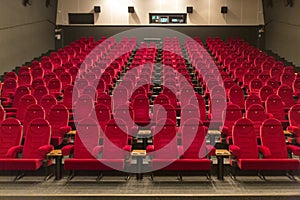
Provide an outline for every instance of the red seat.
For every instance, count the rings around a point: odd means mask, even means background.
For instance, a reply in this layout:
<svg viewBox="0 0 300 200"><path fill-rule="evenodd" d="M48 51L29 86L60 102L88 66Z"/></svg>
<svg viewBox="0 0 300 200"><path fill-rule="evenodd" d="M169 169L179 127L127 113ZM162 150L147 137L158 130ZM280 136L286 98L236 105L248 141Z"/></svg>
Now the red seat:
<svg viewBox="0 0 300 200"><path fill-rule="evenodd" d="M55 97L51 95L44 95L41 100L40 103L40 104L43 108L45 111L46 117L47 117L49 113L52 106L57 104L57 101Z"/></svg>
<svg viewBox="0 0 300 200"><path fill-rule="evenodd" d="M246 111L246 118L251 120L253 122L255 130L256 135L259 137L260 135L260 128L264 120L265 120L269 117L268 116L265 111L264 107L260 104L252 104Z"/></svg>
<svg viewBox="0 0 300 200"><path fill-rule="evenodd" d="M261 88L259 92L260 100L264 103L269 96L273 94L274 94L273 88L269 86L265 85L267 86L264 86Z"/></svg>
<svg viewBox="0 0 300 200"><path fill-rule="evenodd" d="M290 110L289 111L288 115L289 123L290 126L287 127L287 130L291 132L293 135L293 137L288 138L289 142L292 144L300 144L300 104L295 104L297 105L292 106Z"/></svg>
<svg viewBox="0 0 300 200"><path fill-rule="evenodd" d="M27 134L25 138L24 146L16 146L9 151L6 158L0 159L0 169L3 170L33 171L38 170L42 165L47 167L53 163L48 160L46 155L53 150L53 146L50 143L51 131L51 127L47 121L43 119L34 119L29 125L27 130ZM22 153L22 157L17 157L18 153Z"/></svg>
<svg viewBox="0 0 300 200"><path fill-rule="evenodd" d="M43 96L49 94L49 89L48 91L47 87L40 85L41 86L37 86L33 92L33 95L36 99L39 104Z"/></svg>
<svg viewBox="0 0 300 200"><path fill-rule="evenodd" d="M265 104L266 112L273 115L273 117L279 120L283 123L285 123L287 122L284 110L284 105L281 98L277 95L273 94L268 97Z"/></svg>
<svg viewBox="0 0 300 200"><path fill-rule="evenodd" d="M24 129L23 133L23 137L25 138L27 134L29 125L31 121L38 118L43 119L45 119L45 112L41 105L33 104L27 107L24 115L23 124Z"/></svg>
<svg viewBox="0 0 300 200"><path fill-rule="evenodd" d="M134 119L133 119L136 124L140 126L145 126L149 124L150 122L150 116L149 112L150 108L150 103L148 97L144 95L138 95L133 99L132 103L132 107L134 114Z"/></svg>
<svg viewBox="0 0 300 200"><path fill-rule="evenodd" d="M285 109L287 109L287 110L294 105L295 105L295 102L293 96L293 91L291 87L286 85L281 85L278 89L277 93L281 98L284 104Z"/></svg>
<svg viewBox="0 0 300 200"><path fill-rule="evenodd" d="M20 71L18 77L18 82L19 86L30 86L32 83L32 78L33 80L32 76L30 72L24 72L20 74Z"/></svg>
<svg viewBox="0 0 300 200"><path fill-rule="evenodd" d="M245 106L244 93L240 87L236 85L230 88L228 98L229 96L229 102L230 102L239 106L240 109L245 109Z"/></svg>
<svg viewBox="0 0 300 200"><path fill-rule="evenodd" d="M69 112L66 106L65 106L61 104L57 104L52 106L47 118L52 129L51 140L51 144L55 145L53 146L58 146L62 144L65 137L65 134L69 132L72 129L68 126L69 122Z"/></svg>
<svg viewBox="0 0 300 200"><path fill-rule="evenodd" d="M257 104L262 105L262 103L259 96L255 94L252 94L248 96L245 102L245 106L247 111L249 109L251 105Z"/></svg>
<svg viewBox="0 0 300 200"><path fill-rule="evenodd" d="M49 94L54 95L52 96L58 97L62 95L62 85L61 81L57 78L54 78L48 81L50 82L47 83L47 87L49 91Z"/></svg>
<svg viewBox="0 0 300 200"><path fill-rule="evenodd" d="M12 148L21 144L22 134L22 126L19 120L12 118L8 118L10 119L6 119L0 123L0 158L5 158L10 150Z"/></svg>

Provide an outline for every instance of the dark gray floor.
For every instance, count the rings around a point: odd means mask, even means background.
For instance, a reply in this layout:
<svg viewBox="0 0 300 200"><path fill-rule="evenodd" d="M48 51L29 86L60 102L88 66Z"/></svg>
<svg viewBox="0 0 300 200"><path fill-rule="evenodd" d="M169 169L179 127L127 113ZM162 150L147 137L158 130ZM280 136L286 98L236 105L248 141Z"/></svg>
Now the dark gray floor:
<svg viewBox="0 0 300 200"><path fill-rule="evenodd" d="M294 182L283 176L267 177L268 181L263 181L254 176L240 177L235 181L228 177L222 182L213 177L211 182L204 177L184 177L184 182L181 183L176 180L176 177L156 177L154 182L150 181L147 176L141 181L137 181L133 175L127 183L122 178L124 177L105 177L100 182L96 182L94 176L81 176L75 177L70 183L64 178L58 181L51 179L45 182L42 177L25 177L17 182L13 182L13 176L2 176L0 179L0 200L10 197L19 197L22 199L27 196L30 200L37 196L40 199L52 199L55 197L63 197L63 199L79 197L89 197L104 197L112 199L120 199L136 197L143 197L148 196L151 200L155 197L174 199L174 197L185 199L188 197L210 197L210 199L234 199L265 199L262 197L268 197L268 199L300 199L300 180L297 176L297 182Z"/></svg>

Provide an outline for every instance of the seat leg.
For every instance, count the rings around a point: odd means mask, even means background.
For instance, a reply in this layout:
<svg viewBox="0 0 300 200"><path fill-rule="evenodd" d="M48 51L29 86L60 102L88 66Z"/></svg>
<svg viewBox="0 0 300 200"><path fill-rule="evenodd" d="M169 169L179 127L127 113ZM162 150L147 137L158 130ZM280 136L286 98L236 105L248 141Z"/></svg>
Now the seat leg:
<svg viewBox="0 0 300 200"><path fill-rule="evenodd" d="M129 173L127 173L125 179L126 183L127 182L129 181L131 177Z"/></svg>
<svg viewBox="0 0 300 200"><path fill-rule="evenodd" d="M205 175L207 176L207 180L211 181L212 180L211 173L209 172Z"/></svg>
<svg viewBox="0 0 300 200"><path fill-rule="evenodd" d="M177 179L181 182L183 182L183 178L181 173L178 173L178 175Z"/></svg>
<svg viewBox="0 0 300 200"><path fill-rule="evenodd" d="M293 181L297 182L297 181L292 172L291 171L287 171L287 173L286 174L289 179Z"/></svg>
<svg viewBox="0 0 300 200"><path fill-rule="evenodd" d="M258 173L258 177L262 180L266 181L266 179L262 172L260 170Z"/></svg>
<svg viewBox="0 0 300 200"><path fill-rule="evenodd" d="M101 172L99 172L98 177L97 175L96 181L99 182L103 177L103 173Z"/></svg>
<svg viewBox="0 0 300 200"><path fill-rule="evenodd" d="M15 182L19 180L25 176L25 173L23 172L19 173L18 173L14 179L14 183Z"/></svg>
<svg viewBox="0 0 300 200"><path fill-rule="evenodd" d="M155 174L151 173L149 179L149 180L154 181L154 175Z"/></svg>
<svg viewBox="0 0 300 200"><path fill-rule="evenodd" d="M49 173L49 167L46 167L45 170L45 176L44 181L47 181L54 176L54 173L50 171Z"/></svg>
<svg viewBox="0 0 300 200"><path fill-rule="evenodd" d="M237 180L236 175L236 169L237 171L236 167L230 167L230 170L229 175L232 180L236 181Z"/></svg>
<svg viewBox="0 0 300 200"><path fill-rule="evenodd" d="M71 181L74 177L75 175L75 171L73 170L71 171L70 172L70 173L67 179L67 182Z"/></svg>

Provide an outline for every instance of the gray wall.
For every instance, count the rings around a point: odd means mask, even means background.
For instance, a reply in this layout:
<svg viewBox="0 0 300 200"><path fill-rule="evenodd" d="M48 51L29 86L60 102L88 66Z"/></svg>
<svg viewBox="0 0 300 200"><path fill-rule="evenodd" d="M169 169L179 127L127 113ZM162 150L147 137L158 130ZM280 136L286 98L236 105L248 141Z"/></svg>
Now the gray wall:
<svg viewBox="0 0 300 200"><path fill-rule="evenodd" d="M300 6L300 0L294 0L294 7L285 7L285 1L279 0L273 0L273 7L268 6L268 1L264 1L264 6L266 29L265 35L266 39L266 49L272 50L281 56L286 58L286 60L293 62L296 66L300 67Z"/></svg>
<svg viewBox="0 0 300 200"><path fill-rule="evenodd" d="M261 46L261 44L258 44L258 32L259 26L166 26L166 28L180 32L188 36L192 37L197 36L204 42L209 36L213 37L218 36L225 40L226 40L230 37L239 37L244 39L253 45L257 46ZM92 36L98 39L104 36L109 37L120 33L124 31L133 30L137 28L148 27L153 27L164 28L161 26L101 26L70 26L66 25L61 27L63 31L63 45L66 45L77 39L79 39L82 35L87 37ZM62 46L57 46L58 48Z"/></svg>
<svg viewBox="0 0 300 200"><path fill-rule="evenodd" d="M22 0L0 0L0 74L6 71L11 71L15 66L19 66L28 61L29 61L47 51L55 48L54 31L56 18L57 0L51 0L51 6L47 9L45 5L45 0L31 0L32 5L25 7L22 4Z"/></svg>

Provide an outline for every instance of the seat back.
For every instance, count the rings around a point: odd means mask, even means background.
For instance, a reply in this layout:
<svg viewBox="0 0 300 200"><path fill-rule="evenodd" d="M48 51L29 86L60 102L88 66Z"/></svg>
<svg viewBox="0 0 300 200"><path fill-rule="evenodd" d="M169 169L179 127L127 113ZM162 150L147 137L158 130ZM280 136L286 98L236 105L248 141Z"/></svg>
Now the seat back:
<svg viewBox="0 0 300 200"><path fill-rule="evenodd" d="M245 107L247 111L249 109L251 105L257 104L262 105L262 103L259 96L254 94L250 94L252 95L249 95L245 102Z"/></svg>
<svg viewBox="0 0 300 200"><path fill-rule="evenodd" d="M93 149L99 144L99 127L97 126L97 122L93 119L89 118L85 118L78 123L77 128L77 132L75 136L74 145L74 158L81 159L91 159L95 157L92 154Z"/></svg>
<svg viewBox="0 0 300 200"><path fill-rule="evenodd" d="M253 93L258 93L260 89L263 85L263 82L259 79L255 78L257 79L253 79L250 83L249 88L250 86L250 92Z"/></svg>
<svg viewBox="0 0 300 200"><path fill-rule="evenodd" d="M262 145L266 147L270 150L271 154L271 158L288 158L288 154L287 150L285 137L283 133L283 128L280 121L276 119L270 118L272 119L266 119L263 123L261 129L261 133L260 133Z"/></svg>
<svg viewBox="0 0 300 200"><path fill-rule="evenodd" d="M237 120L233 127L233 144L239 147L240 149L240 154L239 158L250 159L257 159L259 154L258 155L258 151L257 140L253 123L248 119L244 118Z"/></svg>
<svg viewBox="0 0 300 200"><path fill-rule="evenodd" d="M285 116L283 103L280 97L279 96L274 94L269 96L266 101L266 112L272 114L274 118L281 120L285 120Z"/></svg>
<svg viewBox="0 0 300 200"><path fill-rule="evenodd" d="M124 158L124 150L122 150L123 147L128 144L128 128L125 123L122 119L113 119L108 122L108 123L105 130L105 136L103 140L103 158L116 159L120 159Z"/></svg>
<svg viewBox="0 0 300 200"><path fill-rule="evenodd" d="M20 74L19 72L18 78L18 82L19 86L26 85L24 86L28 86L32 84L32 75L28 72L24 72Z"/></svg>
<svg viewBox="0 0 300 200"><path fill-rule="evenodd" d="M154 104L164 105L167 104L174 106L174 105L171 104L168 96L164 94L160 93L154 100Z"/></svg>
<svg viewBox="0 0 300 200"><path fill-rule="evenodd" d="M76 104L75 110L73 111L75 120L78 121L79 121L88 117L90 117L91 114L94 108L94 102L92 97L88 95L83 95L79 97Z"/></svg>
<svg viewBox="0 0 300 200"><path fill-rule="evenodd" d="M246 118L251 120L253 122L256 134L258 137L260 134L260 128L263 122L263 121L267 119L267 114L266 116L265 110L263 106L259 104L252 104L246 111Z"/></svg>
<svg viewBox="0 0 300 200"><path fill-rule="evenodd" d="M40 147L46 145L50 145L51 131L51 127L49 123L44 119L43 119L38 118L31 121L27 129L27 136L26 134L23 150L22 158L39 159L45 159L44 155L41 155L40 151L39 150Z"/></svg>
<svg viewBox="0 0 300 200"><path fill-rule="evenodd" d="M49 122L51 126L52 130L52 136L61 136L60 128L68 126L69 122L69 112L67 108L67 107L62 104L57 104L52 106L47 117L47 119Z"/></svg>
<svg viewBox="0 0 300 200"><path fill-rule="evenodd" d="M24 128L24 132L23 136L26 136L27 132L27 129L30 123L33 119L42 118L40 119L45 119L45 112L41 105L33 104L28 106L25 112L23 123Z"/></svg>
<svg viewBox="0 0 300 200"><path fill-rule="evenodd" d="M241 108L239 109L243 109L245 106L244 94L240 86L234 85L236 86L231 87L229 91L229 101L233 103L234 104L238 105Z"/></svg>
<svg viewBox="0 0 300 200"><path fill-rule="evenodd" d="M281 85L278 89L277 93L278 95L279 96L280 96L282 100L285 105L285 107L288 107L289 108L295 104L295 102L293 96L293 91L291 87L286 85Z"/></svg>
<svg viewBox="0 0 300 200"><path fill-rule="evenodd" d="M20 145L22 137L22 132L23 128L19 120L12 118L8 118L10 119L6 119L0 123L0 158L5 158L5 156L8 151L11 147Z"/></svg>
<svg viewBox="0 0 300 200"><path fill-rule="evenodd" d="M47 87L43 86L37 86L34 91L33 94L33 95L36 99L39 104L40 102L40 101L44 95L50 94L49 93L49 89L48 91Z"/></svg>
<svg viewBox="0 0 300 200"><path fill-rule="evenodd" d="M97 100L97 104L101 104L106 105L111 111L113 107L113 103L110 95L108 94L103 94L99 96Z"/></svg>
<svg viewBox="0 0 300 200"><path fill-rule="evenodd" d="M241 118L243 117L242 112L239 106L234 104L229 104L224 112L223 111L224 126L228 127L229 133L231 136L232 132L232 128L235 122Z"/></svg>
<svg viewBox="0 0 300 200"><path fill-rule="evenodd" d="M1 93L1 97L8 97L11 95L9 94L14 94L16 90L17 86L17 81L15 79L9 78L5 80L3 85L2 88Z"/></svg>
<svg viewBox="0 0 300 200"><path fill-rule="evenodd" d="M58 78L54 78L50 80L47 84L48 89L50 93L51 94L60 93L62 89L62 85L60 80Z"/></svg>
<svg viewBox="0 0 300 200"><path fill-rule="evenodd" d="M176 130L176 126L172 120L168 119L164 119L157 122L157 123L153 130L153 144L155 149L154 156L155 158L166 159L175 159L177 156L177 147Z"/></svg>
<svg viewBox="0 0 300 200"><path fill-rule="evenodd" d="M274 94L273 88L267 85L264 86L260 89L259 94L261 101L265 102L268 97L273 94Z"/></svg>
<svg viewBox="0 0 300 200"><path fill-rule="evenodd" d="M16 118L20 120L22 122L24 118L25 112L27 109L27 107L33 104L37 104L37 101L34 96L27 94L28 95L24 95L20 100L16 114Z"/></svg>
<svg viewBox="0 0 300 200"><path fill-rule="evenodd" d="M78 90L72 85L67 85L64 91L63 104L69 109L73 107L73 100L74 102L74 103L78 100L79 94Z"/></svg>
<svg viewBox="0 0 300 200"><path fill-rule="evenodd" d="M27 94L30 94L30 91L28 87L26 86L19 86L16 90L12 104L12 106L13 108L17 108L20 100L22 97L23 96Z"/></svg>
<svg viewBox="0 0 300 200"><path fill-rule="evenodd" d="M190 119L186 121L185 121L182 127L182 132L181 130L182 138L182 144L184 151L182 158L197 159L201 158L205 158L207 154L206 149L206 131L207 129L203 126L202 122L197 119Z"/></svg>
<svg viewBox="0 0 300 200"><path fill-rule="evenodd" d="M137 95L134 100L133 98L132 108L134 113L135 119L134 119L136 122L141 121L149 121L149 117L150 103L148 97L144 95Z"/></svg>
<svg viewBox="0 0 300 200"><path fill-rule="evenodd" d="M189 104L192 105L193 105L199 108L200 116L200 120L203 122L207 121L206 116L206 104L205 99L199 94L195 94L196 98L192 97L190 99ZM213 93L212 94L213 96Z"/></svg>
<svg viewBox="0 0 300 200"><path fill-rule="evenodd" d="M291 109L290 109L288 114L289 122L291 126L295 126L300 127L300 104L297 104L293 106L292 105Z"/></svg>
<svg viewBox="0 0 300 200"><path fill-rule="evenodd" d="M57 104L57 101L55 97L51 95L44 95L41 99L40 104L43 108L45 111L46 117L47 117L49 113L52 106Z"/></svg>
<svg viewBox="0 0 300 200"><path fill-rule="evenodd" d="M111 115L111 111L106 105L102 104L97 104L95 107L95 109L97 120L103 131L105 130L107 123L111 120L112 116Z"/></svg>
<svg viewBox="0 0 300 200"><path fill-rule="evenodd" d="M175 123L176 125L176 112L175 108L171 105L167 104L163 105L155 105L153 108L153 121L156 123L161 120L164 119L169 119Z"/></svg>

